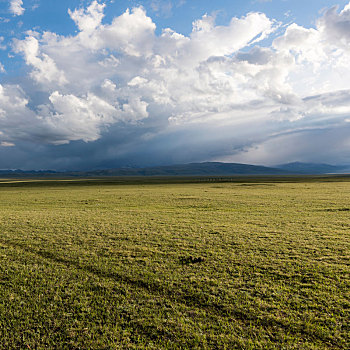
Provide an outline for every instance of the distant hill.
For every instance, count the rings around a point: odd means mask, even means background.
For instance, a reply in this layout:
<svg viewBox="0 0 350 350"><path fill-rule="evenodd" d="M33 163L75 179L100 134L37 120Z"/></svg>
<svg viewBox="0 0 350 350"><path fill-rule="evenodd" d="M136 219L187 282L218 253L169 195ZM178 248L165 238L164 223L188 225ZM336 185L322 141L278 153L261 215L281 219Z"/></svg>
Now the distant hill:
<svg viewBox="0 0 350 350"><path fill-rule="evenodd" d="M49 170L29 170L27 171L19 169L14 170L10 169L12 170L6 169L8 170L0 170L0 175L5 174L54 174L58 173L57 171Z"/></svg>
<svg viewBox="0 0 350 350"><path fill-rule="evenodd" d="M0 170L0 176L7 177L32 177L57 175L64 174L62 173L51 170L29 170L27 171L19 169L12 170L8 170L4 169L6 170Z"/></svg>
<svg viewBox="0 0 350 350"><path fill-rule="evenodd" d="M62 177L87 177L110 176L135 176L139 177L146 176L218 176L251 175L304 175L309 174L311 175L348 172L349 166L335 166L327 164L317 164L297 162L279 165L275 167L268 167L237 163L206 162L202 163L194 163L152 167L138 168L125 168L107 169L87 171L74 171L58 172L50 170L29 171L17 170L0 170L0 176L5 177Z"/></svg>
<svg viewBox="0 0 350 350"><path fill-rule="evenodd" d="M75 173L76 175L83 174L90 176L218 176L241 175L273 175L290 174L290 171L268 167L251 165L246 164L232 163L208 162L202 163L193 163L164 166L141 168L123 168Z"/></svg>
<svg viewBox="0 0 350 350"><path fill-rule="evenodd" d="M349 166L337 166L326 164L308 163L298 162L295 162L291 163L276 165L276 169L277 168L299 174L312 174L310 175L319 174L343 173L350 171L349 170Z"/></svg>
<svg viewBox="0 0 350 350"><path fill-rule="evenodd" d="M164 166L140 168L124 168L108 169L89 171L75 171L63 172L47 171L43 170L37 171L7 170L0 170L0 176L28 177L33 176L72 176L76 177L111 176L219 176L242 175L277 175L290 174L291 172L287 170L273 168L267 167L236 163L206 162L202 163L181 164Z"/></svg>

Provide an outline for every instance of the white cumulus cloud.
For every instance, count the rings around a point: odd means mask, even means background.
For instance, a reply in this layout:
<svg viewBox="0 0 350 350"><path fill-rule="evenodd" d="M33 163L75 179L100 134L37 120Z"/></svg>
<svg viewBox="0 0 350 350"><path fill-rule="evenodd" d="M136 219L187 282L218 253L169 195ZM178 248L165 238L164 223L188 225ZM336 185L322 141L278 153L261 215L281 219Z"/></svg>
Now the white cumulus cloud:
<svg viewBox="0 0 350 350"><path fill-rule="evenodd" d="M23 3L23 1L21 0L11 0L10 3L10 12L15 16L20 16L24 14L25 10L26 9L22 7Z"/></svg>

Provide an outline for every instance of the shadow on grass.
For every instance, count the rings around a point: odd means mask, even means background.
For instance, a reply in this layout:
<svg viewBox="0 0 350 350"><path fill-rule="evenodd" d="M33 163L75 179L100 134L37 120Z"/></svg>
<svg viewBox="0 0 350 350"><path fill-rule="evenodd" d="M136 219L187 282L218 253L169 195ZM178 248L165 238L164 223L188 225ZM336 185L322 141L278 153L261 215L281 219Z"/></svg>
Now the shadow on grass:
<svg viewBox="0 0 350 350"><path fill-rule="evenodd" d="M208 312L213 317L218 316L220 317L233 318L237 321L241 321L246 327L250 327L255 324L265 327L278 333L278 329L284 329L287 333L301 336L304 339L311 339L323 342L333 342L331 340L304 328L296 326L289 322L268 317L262 318L258 313L251 310L244 310L244 306L222 304L218 302L211 302L206 294L201 290L187 291L177 288L174 290L167 288L166 285L154 281L137 279L112 271L105 271L95 266L81 264L80 262L60 257L49 251L43 250L37 250L30 248L23 243L4 240L0 239L0 243L19 248L27 253L35 255L58 264L62 264L70 268L72 267L78 270L90 273L100 278L106 278L133 286L158 295L172 302L179 303L187 307L196 308ZM135 324L138 331L153 340L160 339L165 336L171 337L169 333L155 327ZM183 264L200 263L191 256L189 260L182 261ZM334 343L336 346L340 344Z"/></svg>

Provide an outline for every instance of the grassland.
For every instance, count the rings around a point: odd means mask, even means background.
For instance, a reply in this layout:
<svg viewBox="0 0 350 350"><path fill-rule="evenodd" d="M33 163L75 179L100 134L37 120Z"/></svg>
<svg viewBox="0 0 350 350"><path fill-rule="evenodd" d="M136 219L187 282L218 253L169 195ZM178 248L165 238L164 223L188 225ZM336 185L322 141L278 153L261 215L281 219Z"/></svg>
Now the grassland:
<svg viewBox="0 0 350 350"><path fill-rule="evenodd" d="M349 330L350 308L350 180L341 178L261 179L247 178L230 182L174 183L146 183L115 180L55 181L3 180L0 184L0 349L348 349L350 343Z"/></svg>

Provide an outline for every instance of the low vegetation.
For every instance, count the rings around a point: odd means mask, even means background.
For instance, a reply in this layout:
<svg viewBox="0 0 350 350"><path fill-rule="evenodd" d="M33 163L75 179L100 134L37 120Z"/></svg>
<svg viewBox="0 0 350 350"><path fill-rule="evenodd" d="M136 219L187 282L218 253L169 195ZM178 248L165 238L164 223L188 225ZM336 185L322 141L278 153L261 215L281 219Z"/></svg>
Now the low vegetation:
<svg viewBox="0 0 350 350"><path fill-rule="evenodd" d="M349 349L350 290L350 181L341 178L289 179L281 180L248 178L230 182L172 183L123 183L119 180L55 181L3 180L0 184L0 349L309 349Z"/></svg>

